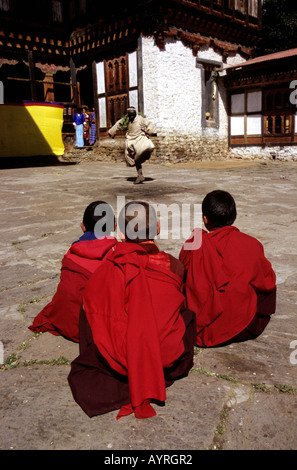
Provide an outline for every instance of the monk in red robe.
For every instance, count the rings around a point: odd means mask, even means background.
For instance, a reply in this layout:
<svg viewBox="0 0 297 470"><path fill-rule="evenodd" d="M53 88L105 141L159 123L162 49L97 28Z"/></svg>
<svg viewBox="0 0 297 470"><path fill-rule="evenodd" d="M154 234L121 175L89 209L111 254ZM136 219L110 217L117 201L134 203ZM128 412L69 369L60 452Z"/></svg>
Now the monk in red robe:
<svg viewBox="0 0 297 470"><path fill-rule="evenodd" d="M183 263L185 268L185 293L188 308L196 313L197 336L196 344L201 347L209 347L223 345L255 338L263 332L275 310L276 298L276 277L270 262L265 257L262 244L256 239L239 231L233 224L236 218L236 206L233 197L225 191L218 190L207 194L202 203L202 213L205 226L209 232L202 230L202 241L200 247L191 250L191 243L200 239L196 229L183 247L180 253L180 259Z"/></svg>
<svg viewBox="0 0 297 470"><path fill-rule="evenodd" d="M117 418L132 413L138 418L146 418L156 415L151 403L164 404L166 397L166 388L176 380L186 376L193 364L193 353L196 330L194 313L188 310L183 310L184 297L182 293L183 269L182 263L171 255L159 250L154 241L159 226L154 212L148 204L140 202L126 204L120 215L118 222L124 243L118 243L112 255L94 274L87 284L83 298L83 307L80 320L80 355L73 361L68 379L74 398L88 416L99 415L112 410L120 409Z"/></svg>
<svg viewBox="0 0 297 470"><path fill-rule="evenodd" d="M82 300L83 292L87 281L93 273L113 251L117 242L116 238L109 234L115 229L115 224L114 215L111 207L102 201L93 201L85 210L81 227L84 233L77 242L73 243L63 258L62 263L60 281L55 294L52 299L35 318L29 329L34 332L44 332L48 331L54 335L61 335L70 340L77 342L79 341L79 316Z"/></svg>

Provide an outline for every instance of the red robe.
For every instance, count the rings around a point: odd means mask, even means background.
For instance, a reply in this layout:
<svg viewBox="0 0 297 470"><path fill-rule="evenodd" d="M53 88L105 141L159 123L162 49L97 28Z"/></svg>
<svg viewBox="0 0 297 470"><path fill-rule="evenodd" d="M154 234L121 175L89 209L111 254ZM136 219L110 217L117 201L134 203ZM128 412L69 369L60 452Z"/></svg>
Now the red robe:
<svg viewBox="0 0 297 470"><path fill-rule="evenodd" d="M33 323L29 328L32 332L44 332L48 331L54 335L61 335L75 342L79 342L79 316L82 300L83 293L86 283L92 274L112 252L117 241L114 237L99 238L101 239L79 241L71 246L62 261L61 275L57 290L51 302L45 306L41 312L36 316Z"/></svg>
<svg viewBox="0 0 297 470"><path fill-rule="evenodd" d="M188 308L196 312L197 340L197 346L209 347L224 344L229 341L240 341L258 336L264 329L275 310L276 288L276 278L270 262L265 258L262 244L258 240L239 231L236 227L228 226L207 233L203 230L201 248L192 251L181 248L180 259L184 264L186 272L185 291Z"/></svg>
<svg viewBox="0 0 297 470"><path fill-rule="evenodd" d="M187 310L182 316L180 311L184 301L182 286L183 266L179 261L164 252L159 252L154 243L145 243L141 246L133 243L120 243L113 254L102 268L98 269L87 284L83 298L84 311L81 332L83 337L80 341L80 355L72 364L71 372L68 379L74 398L87 414L91 416L115 409L121 408L118 417L134 412L136 417L143 418L154 415L155 411L150 405L151 400L165 402L167 381L172 381L187 375L193 363L193 351L195 339L195 315Z"/></svg>

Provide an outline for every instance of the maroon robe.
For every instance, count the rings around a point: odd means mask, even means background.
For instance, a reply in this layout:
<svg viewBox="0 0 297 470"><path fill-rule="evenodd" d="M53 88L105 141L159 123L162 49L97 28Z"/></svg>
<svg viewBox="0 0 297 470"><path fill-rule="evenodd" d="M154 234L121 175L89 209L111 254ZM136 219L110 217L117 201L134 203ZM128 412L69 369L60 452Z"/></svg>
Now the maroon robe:
<svg viewBox="0 0 297 470"><path fill-rule="evenodd" d="M35 318L29 329L34 332L44 332L48 331L54 335L61 335L75 342L79 342L79 316L82 300L83 293L86 283L93 273L113 251L117 241L114 237L105 237L100 239L79 241L73 244L65 255L62 261L61 275L57 290L50 303L46 305L40 313Z"/></svg>
<svg viewBox="0 0 297 470"><path fill-rule="evenodd" d="M75 400L90 417L121 408L118 417L134 412L136 417L141 418L149 417L156 414L149 402L164 403L166 398L165 387L173 381L186 376L193 364L193 352L196 330L194 313L187 310L181 313L184 297L181 292L182 286L183 265L171 256L159 251L153 243L122 243L117 245L116 249L105 265L98 269L87 284L83 299L84 309L81 314L80 337L80 355L73 361L68 379Z"/></svg>
<svg viewBox="0 0 297 470"><path fill-rule="evenodd" d="M228 226L207 233L203 230L202 237L202 243L199 249L189 250L181 249L180 258L186 269L185 289L187 306L196 313L197 335L196 345L204 347L208 347L255 338L263 332L275 310L276 296L276 278L270 262L265 257L262 244L256 239L239 231L236 227Z"/></svg>

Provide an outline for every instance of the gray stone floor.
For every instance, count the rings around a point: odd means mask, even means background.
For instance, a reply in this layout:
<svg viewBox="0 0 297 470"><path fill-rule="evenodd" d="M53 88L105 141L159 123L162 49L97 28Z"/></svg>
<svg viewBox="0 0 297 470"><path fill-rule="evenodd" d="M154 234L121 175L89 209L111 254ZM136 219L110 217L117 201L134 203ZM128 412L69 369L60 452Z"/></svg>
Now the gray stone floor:
<svg viewBox="0 0 297 470"><path fill-rule="evenodd" d="M138 450L187 451L219 449L226 450L297 450L297 321L295 317L297 308L297 213L296 200L297 178L296 163L282 163L208 162L184 165L159 165L151 163L144 166L146 181L141 185L132 185L136 170L127 168L124 163L88 162L75 165L59 163L50 160L34 163L23 160L12 165L6 163L1 170L0 244L1 274L0 309L0 341L3 346L5 363L0 370L0 449L33 450L69 450L134 451ZM186 204L199 207L205 194L217 187L232 192L237 203L238 217L235 226L261 241L277 275L278 293L277 310L265 332L255 341L206 350L197 348L194 368L190 375L168 389L166 407L156 407L157 416L147 420L137 420L132 415L117 421L115 412L89 419L74 401L67 383L70 361L78 354L78 345L47 333L35 337L28 328L37 313L50 301L58 283L61 259L71 243L81 235L80 224L84 207L93 200L102 199L110 203L116 211L120 201L138 199L157 204ZM185 234L175 231L159 241L160 248L178 256Z"/></svg>

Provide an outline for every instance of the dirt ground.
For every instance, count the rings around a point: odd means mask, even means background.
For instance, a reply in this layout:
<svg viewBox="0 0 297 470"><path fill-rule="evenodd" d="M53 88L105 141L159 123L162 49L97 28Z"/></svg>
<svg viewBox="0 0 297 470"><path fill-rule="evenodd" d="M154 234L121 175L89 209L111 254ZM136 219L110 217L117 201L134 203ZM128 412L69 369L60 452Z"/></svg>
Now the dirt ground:
<svg viewBox="0 0 297 470"><path fill-rule="evenodd" d="M209 162L170 165L144 164L145 183L134 186L135 170L125 167L124 163L92 162L69 164L50 159L2 162L1 177L0 259L1 279L0 304L0 343L3 359L0 365L0 450L100 450L102 456L115 457L119 451L126 451L128 456L139 450L167 452L178 451L188 455L203 450L297 450L297 322L296 318L297 300L297 215L296 196L297 180L296 163L280 162ZM213 349L196 349L195 364L189 376L168 388L166 406L156 408L157 416L146 420L138 420L132 415L116 421L116 411L89 419L74 401L67 380L71 361L78 355L78 345L48 333L34 336L28 327L41 309L51 300L59 280L61 259L71 243L81 235L80 224L83 211L89 202L98 198L107 201L117 210L119 201L139 199L158 204L188 204L199 207L205 194L214 189L224 189L232 193L237 203L238 215L235 225L241 230L261 240L277 275L277 310L266 330L257 340ZM177 256L187 233L172 234L166 239L158 240L159 247Z"/></svg>

